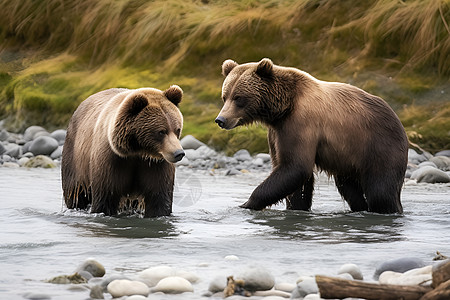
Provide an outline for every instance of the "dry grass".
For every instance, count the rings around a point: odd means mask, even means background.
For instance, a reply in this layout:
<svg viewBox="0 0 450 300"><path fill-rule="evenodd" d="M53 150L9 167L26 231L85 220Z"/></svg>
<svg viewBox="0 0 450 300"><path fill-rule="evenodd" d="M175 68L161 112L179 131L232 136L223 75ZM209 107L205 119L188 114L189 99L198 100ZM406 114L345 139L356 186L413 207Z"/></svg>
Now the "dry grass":
<svg viewBox="0 0 450 300"><path fill-rule="evenodd" d="M146 85L165 89L167 84L179 83L186 92L186 100L182 106L186 122L186 134L191 133L224 147L232 144L236 147L246 140L249 134L257 138L251 142L255 149L263 149L264 130L258 127L237 131L219 139L213 129L213 120L220 107L220 64L224 59L231 58L239 62L254 61L270 56L277 64L299 67L324 80L348 81L361 87L370 86L370 92L381 95L393 105L410 104L437 85L449 85L450 67L450 2L446 0L378 0L374 1L306 0L114 0L24 0L20 1L0 0L0 116L13 114L21 127L38 122L48 122L42 125L64 126L73 108L90 93L113 86L137 87ZM395 87L392 91L378 80L369 79L371 72L387 78L392 77ZM429 134L424 128L433 128L421 115L414 125ZM26 54L9 62L5 50ZM434 123L447 127L450 121L441 118ZM444 141L449 139L449 134L440 129L440 136ZM42 118L43 112L52 111L53 117Z"/></svg>

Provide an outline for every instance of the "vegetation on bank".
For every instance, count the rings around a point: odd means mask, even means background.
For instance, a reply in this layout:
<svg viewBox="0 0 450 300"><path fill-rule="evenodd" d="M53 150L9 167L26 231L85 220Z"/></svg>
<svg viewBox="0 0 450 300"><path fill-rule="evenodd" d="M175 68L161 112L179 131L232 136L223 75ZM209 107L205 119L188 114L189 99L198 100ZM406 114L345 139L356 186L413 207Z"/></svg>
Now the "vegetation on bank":
<svg viewBox="0 0 450 300"><path fill-rule="evenodd" d="M319 79L348 82L384 98L398 113L412 141L431 151L450 147L450 0L379 0L375 1L263 0L190 0L149 1L143 0L68 0L16 1L0 0L0 116L12 130L21 130L32 124L44 125L48 128L65 127L71 115L81 101L91 94L110 87L136 88L146 86L165 89L172 84L179 84L186 93L180 107L185 117L184 134L191 134L220 150L230 153L244 147L254 152L267 151L266 132L262 126L256 125L231 131L221 131L213 122L221 107L220 95L222 79L220 66L225 59L231 58L239 62L257 61L268 56L277 64L297 67L310 73Z"/></svg>

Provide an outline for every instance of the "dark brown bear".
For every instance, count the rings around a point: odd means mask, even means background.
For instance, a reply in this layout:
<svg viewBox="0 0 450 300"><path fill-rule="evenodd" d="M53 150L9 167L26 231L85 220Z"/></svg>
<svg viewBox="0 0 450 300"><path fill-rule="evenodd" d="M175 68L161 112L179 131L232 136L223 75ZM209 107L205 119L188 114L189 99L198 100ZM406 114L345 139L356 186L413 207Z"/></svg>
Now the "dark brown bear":
<svg viewBox="0 0 450 300"><path fill-rule="evenodd" d="M311 206L314 183L313 171L315 166L333 176L339 192L348 203L352 211L367 211L379 213L402 213L400 195L407 163L408 142L403 126L396 115L384 100L351 85L341 83L321 81L298 69L274 65L270 59L264 59L257 63L238 64L231 60L226 60L222 66L222 72L225 78L222 89L223 107L215 121L223 129L230 129L258 121L268 126L268 138L273 169L269 177L256 188L247 202L241 207L259 210L286 199L287 209L309 210Z"/></svg>
<svg viewBox="0 0 450 300"><path fill-rule="evenodd" d="M175 168L173 163L182 159L184 152L179 142L183 121L182 114L177 107L182 97L182 90L177 86L172 86L164 92L153 88L145 88L133 90L123 89L110 89L94 94L81 103L73 115L68 127L61 161L63 194L67 207L85 209L91 204L91 213L117 214L120 207L130 208L129 204L137 201L139 207L133 207L145 212L145 217L170 215L172 208L172 202Z"/></svg>

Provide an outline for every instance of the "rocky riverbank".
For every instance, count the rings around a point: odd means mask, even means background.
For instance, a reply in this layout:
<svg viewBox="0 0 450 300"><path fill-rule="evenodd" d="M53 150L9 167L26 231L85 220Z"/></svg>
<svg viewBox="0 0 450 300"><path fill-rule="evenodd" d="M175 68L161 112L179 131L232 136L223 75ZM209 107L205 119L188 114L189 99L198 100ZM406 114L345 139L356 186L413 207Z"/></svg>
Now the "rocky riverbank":
<svg viewBox="0 0 450 300"><path fill-rule="evenodd" d="M35 167L52 168L59 167L66 133L65 129L59 129L49 133L45 128L38 126L31 126L22 133L11 133L3 129L0 121L0 167ZM241 149L232 156L227 156L211 148L191 135L187 135L181 140L181 144L185 150L186 156L176 164L178 168L189 168L201 170L213 170L230 176L249 172L270 171L271 167L270 155L266 153L260 153L252 156L247 150ZM450 150L443 150L433 155L425 151L419 153L413 149L409 149L408 156L408 166L405 176L405 182L410 185L421 183L450 183Z"/></svg>
<svg viewBox="0 0 450 300"><path fill-rule="evenodd" d="M244 299L264 299L268 300L297 299L312 300L321 299L320 292L315 276L301 276L294 282L285 282L277 281L270 271L262 266L244 266L234 274L227 276L218 276L208 280L208 290L197 290L196 284L205 279L191 272L164 265L154 266L132 274L120 274L110 275L105 272L105 268L98 262L92 259L88 259L77 267L73 275L61 275L44 281L55 284L82 285L90 294L90 299L102 299L111 297L115 299L134 300L163 298L168 294L183 294L190 299L198 298L209 299L220 299L224 298L237 300ZM429 287L434 279L432 275L433 270L444 267L449 270L450 260L438 253L434 260L439 260L439 262L425 262L420 259L412 257L407 257L381 262L374 271L373 276L369 281L387 285L394 285ZM343 264L339 269L330 272L335 277L347 280L363 282L365 279L360 269L355 263ZM224 257L225 260L235 261L240 259L233 255ZM40 294L41 299L48 299L45 294Z"/></svg>

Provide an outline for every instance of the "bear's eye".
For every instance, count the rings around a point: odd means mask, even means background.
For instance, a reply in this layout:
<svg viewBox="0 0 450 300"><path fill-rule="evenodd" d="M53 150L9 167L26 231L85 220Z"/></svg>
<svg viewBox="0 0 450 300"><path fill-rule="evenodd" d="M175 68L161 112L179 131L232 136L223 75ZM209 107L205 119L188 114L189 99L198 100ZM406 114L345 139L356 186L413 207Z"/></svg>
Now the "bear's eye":
<svg viewBox="0 0 450 300"><path fill-rule="evenodd" d="M167 130L161 130L160 132L159 130L159 135L162 137L166 135L167 135Z"/></svg>
<svg viewBox="0 0 450 300"><path fill-rule="evenodd" d="M239 96L235 96L233 99L234 102L236 106L240 107L244 107L245 105L245 100L244 98Z"/></svg>
<svg viewBox="0 0 450 300"><path fill-rule="evenodd" d="M179 138L181 133L181 129L179 127L175 132L176 136Z"/></svg>

